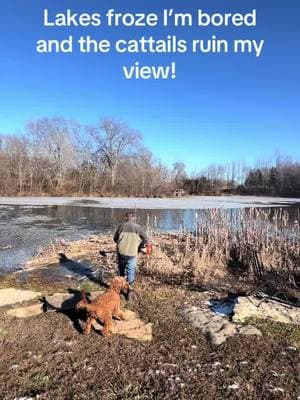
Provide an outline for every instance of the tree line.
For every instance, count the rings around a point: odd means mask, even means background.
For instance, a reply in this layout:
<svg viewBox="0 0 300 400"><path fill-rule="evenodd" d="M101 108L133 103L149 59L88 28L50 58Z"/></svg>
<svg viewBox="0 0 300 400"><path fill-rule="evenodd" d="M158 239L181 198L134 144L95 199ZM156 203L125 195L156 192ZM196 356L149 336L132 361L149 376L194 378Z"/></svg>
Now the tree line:
<svg viewBox="0 0 300 400"><path fill-rule="evenodd" d="M225 166L210 166L207 170L203 171L195 177L186 180L185 185L190 193L211 195L232 194L258 195L292 197L300 197L300 162L295 162L288 158L277 157L274 161L264 162L260 162L258 166L252 168L248 167L242 162L234 162Z"/></svg>
<svg viewBox="0 0 300 400"><path fill-rule="evenodd" d="M241 193L254 194L262 194L275 196L279 196L300 197L300 163L286 162L274 166L262 168L256 168L249 171L245 183L242 187L238 188Z"/></svg>
<svg viewBox="0 0 300 400"><path fill-rule="evenodd" d="M171 195L175 189L183 189L188 194L214 195L228 193L255 194L290 196L300 196L300 164L287 160L281 160L272 165L249 169L243 162L233 162L226 165L212 165L203 171L187 175L184 162L175 162L172 167L167 167L144 146L140 133L130 127L125 123L113 118L104 118L96 125L84 126L75 121L70 121L63 118L40 118L28 122L21 134L0 135L0 195L86 195L109 196L131 196L154 197Z"/></svg>
<svg viewBox="0 0 300 400"><path fill-rule="evenodd" d="M171 173L161 162L156 160L151 152L143 146L141 135L123 122L110 118L105 118L97 124L92 126L83 126L77 122L67 120L63 118L42 118L27 122L24 133L11 135L0 135L0 195L57 195L78 194L87 195L154 196L170 192Z"/></svg>

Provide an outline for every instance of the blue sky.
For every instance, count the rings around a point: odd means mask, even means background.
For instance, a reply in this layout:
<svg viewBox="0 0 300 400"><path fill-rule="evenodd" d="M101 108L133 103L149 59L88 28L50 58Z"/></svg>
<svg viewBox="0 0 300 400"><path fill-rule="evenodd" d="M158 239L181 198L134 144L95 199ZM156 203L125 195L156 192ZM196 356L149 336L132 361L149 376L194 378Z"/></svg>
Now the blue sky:
<svg viewBox="0 0 300 400"><path fill-rule="evenodd" d="M11 133L21 131L28 119L45 116L60 116L77 119L83 123L96 123L101 117L110 116L122 119L143 134L144 142L157 157L169 165L180 160L185 162L189 171L199 170L211 163L224 163L234 160L244 160L249 164L254 164L257 159L268 158L277 151L300 160L300 86L299 82L300 60L300 2L293 0L280 1L276 0L208 0L183 2L178 0L155 1L119 0L104 1L96 0L2 0L0 6L1 19L0 34L0 133ZM64 38L71 34L76 38L84 34L100 39L133 38L152 35L156 38L163 38L169 33L188 40L192 38L206 38L213 34L225 39L239 38L264 39L265 45L262 56L229 54L215 55L144 55L94 54L84 55L79 53L42 55L35 53L35 43L40 38ZM256 7L258 15L258 24L256 28L179 28L168 30L162 27L149 29L141 28L108 29L104 27L96 28L51 29L43 27L42 18L44 8L48 8L52 14L70 9L75 12L96 12L103 13L110 8L124 12L160 12L164 8L173 8L178 11L193 12L199 8L209 12L247 12ZM145 65L152 64L166 65L173 61L177 63L177 80L150 81L126 80L122 74L122 65L131 66L136 60Z"/></svg>

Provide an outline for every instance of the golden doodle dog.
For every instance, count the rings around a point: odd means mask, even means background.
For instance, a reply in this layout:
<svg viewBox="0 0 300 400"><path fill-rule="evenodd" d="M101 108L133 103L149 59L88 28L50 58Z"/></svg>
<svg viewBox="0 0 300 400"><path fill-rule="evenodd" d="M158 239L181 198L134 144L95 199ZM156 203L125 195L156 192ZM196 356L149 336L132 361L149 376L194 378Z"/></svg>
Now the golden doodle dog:
<svg viewBox="0 0 300 400"><path fill-rule="evenodd" d="M125 320L125 316L124 312L120 308L120 295L121 291L128 292L129 290L129 285L125 278L121 277L115 277L111 282L109 288L102 294L98 296L90 303L88 301L86 297L86 293L83 289L82 294L82 300L77 304L76 309L86 309L88 314L87 321L86 325L83 332L87 336L90 332L92 326L96 319L98 319L105 325L102 332L104 336L109 336L112 332L113 317Z"/></svg>

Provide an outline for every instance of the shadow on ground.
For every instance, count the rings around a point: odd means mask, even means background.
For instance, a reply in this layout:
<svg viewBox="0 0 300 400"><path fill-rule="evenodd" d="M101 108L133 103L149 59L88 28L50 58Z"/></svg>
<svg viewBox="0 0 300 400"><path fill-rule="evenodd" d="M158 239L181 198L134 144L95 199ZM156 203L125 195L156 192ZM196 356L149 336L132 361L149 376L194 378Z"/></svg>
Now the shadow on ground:
<svg viewBox="0 0 300 400"><path fill-rule="evenodd" d="M92 268L83 263L69 258L63 253L59 253L59 261L63 266L63 267L74 275L78 275L82 277L82 278L86 278L93 282L98 284L107 288L109 286L106 280L104 279L103 274L103 269L101 268L95 270Z"/></svg>
<svg viewBox="0 0 300 400"><path fill-rule="evenodd" d="M73 296L63 301L62 302L60 308L52 304L44 297L41 300L44 313L54 311L60 313L68 317L72 323L73 327L80 333L83 333L83 329L82 329L80 321L85 322L87 318L86 311L82 309L76 309L76 305L81 299L81 291L69 288L68 291L69 294L73 295Z"/></svg>

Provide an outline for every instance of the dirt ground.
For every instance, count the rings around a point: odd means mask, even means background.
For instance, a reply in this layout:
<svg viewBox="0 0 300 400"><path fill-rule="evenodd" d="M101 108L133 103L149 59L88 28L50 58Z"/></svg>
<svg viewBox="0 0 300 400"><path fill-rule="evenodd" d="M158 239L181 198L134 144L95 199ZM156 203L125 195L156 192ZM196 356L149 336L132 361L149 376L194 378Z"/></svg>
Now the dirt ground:
<svg viewBox="0 0 300 400"><path fill-rule="evenodd" d="M197 305L199 293L189 290L157 283L141 277L137 288L138 298L136 302L124 306L138 311L145 321L154 322L154 340L149 343L141 343L118 336L104 338L95 332L86 337L76 330L71 320L75 316L58 313L48 313L27 319L17 319L6 315L3 308L0 313L0 389L1 399L37 398L42 399L189 399L297 399L299 395L299 356L295 347L281 338L275 338L270 335L259 337L234 336L218 348L213 348L208 340L196 329L189 326L178 318L178 312L185 303Z"/></svg>
<svg viewBox="0 0 300 400"><path fill-rule="evenodd" d="M295 400L300 398L299 384L300 368L298 348L300 333L298 328L259 321L255 321L264 336L244 336L237 334L218 347L213 347L209 340L196 328L192 327L180 317L180 312L185 305L198 306L201 301L201 291L214 284L208 281L206 286L187 284L191 276L183 276L181 268L171 269L171 260L158 253L157 264L167 266L165 275L160 268L156 269L145 260L141 260L136 291L138 298L133 302L123 302L123 307L137 312L144 321L153 323L153 341L146 343L139 342L115 335L106 339L94 330L88 337L83 336L81 330L86 315L75 312L51 312L24 319L18 319L6 314L7 307L0 308L0 400L27 399L95 399L100 400L189 399L206 400L237 399L257 400L274 399ZM85 287L88 291L100 289L97 280L81 280L80 276L99 266L98 245L110 250L110 243L104 237L99 241L93 238L86 243L79 242L69 245L50 248L37 255L28 266L33 269L13 277L7 277L0 282L1 287L17 287L37 290L43 293L52 293ZM102 261L105 276L114 273L115 263L114 254ZM70 259L62 264L58 264L58 253L64 250ZM225 291L234 285L222 280L222 286L217 289ZM55 263L44 269L35 267L49 263ZM89 264L86 258L87 252L90 256ZM246 282L240 281L241 288ZM171 270L175 271L174 275L169 274Z"/></svg>

